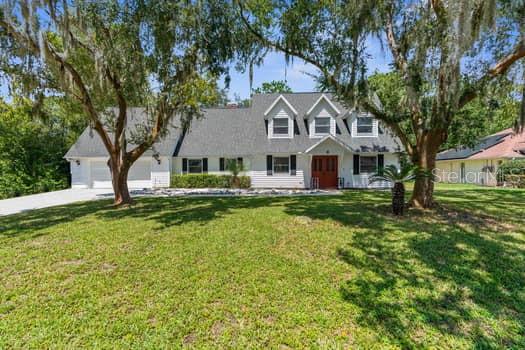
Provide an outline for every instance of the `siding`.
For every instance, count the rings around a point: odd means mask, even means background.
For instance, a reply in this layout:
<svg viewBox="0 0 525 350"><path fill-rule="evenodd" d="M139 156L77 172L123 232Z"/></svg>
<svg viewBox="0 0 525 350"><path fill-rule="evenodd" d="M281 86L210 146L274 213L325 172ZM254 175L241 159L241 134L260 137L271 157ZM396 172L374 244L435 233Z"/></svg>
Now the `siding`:
<svg viewBox="0 0 525 350"><path fill-rule="evenodd" d="M169 187L170 183L170 176L171 164L170 158L166 157L160 157L161 164L158 164L157 160L152 159L151 168L151 183L152 187L156 188L165 187Z"/></svg>
<svg viewBox="0 0 525 350"><path fill-rule="evenodd" d="M284 102L280 101L274 108L272 112L267 116L269 116L268 127L268 138L293 138L294 134L293 112L288 108ZM273 118L286 118L288 121L288 131L289 131L288 135L273 135Z"/></svg>
<svg viewBox="0 0 525 350"><path fill-rule="evenodd" d="M338 156L338 176L343 178L345 188L384 188L392 186L386 182L381 182L370 185L368 184L369 175L365 174L357 175L353 175L353 154L348 152L343 152L340 146L329 140L313 150L311 155L297 154L297 172L295 176L282 174L267 175L266 164L266 155L259 155L247 157L242 157L247 170L247 175L251 177L252 188L307 188L310 186L311 170L311 157L314 155L325 155L329 154ZM222 174L219 170L219 157L208 157L208 161L209 173L216 174ZM394 165L399 166L398 156L391 153L384 153L385 165ZM180 174L182 172L181 157L175 157L172 161L172 168L174 173ZM273 156L288 156L291 154L273 154Z"/></svg>
<svg viewBox="0 0 525 350"><path fill-rule="evenodd" d="M89 178L90 174L90 165L89 160L85 159L79 159L79 164L77 165L76 161L70 161L71 183L72 188L88 188L90 182Z"/></svg>
<svg viewBox="0 0 525 350"><path fill-rule="evenodd" d="M480 160L463 160L440 161L436 162L436 168L435 173L437 182L452 183L467 183L480 185L493 186L497 186L497 181L498 159ZM461 179L461 163L465 163L465 179ZM482 171L487 166L494 166L494 172Z"/></svg>
<svg viewBox="0 0 525 350"><path fill-rule="evenodd" d="M267 175L266 164L266 155L260 155L251 157L251 164L252 166L248 174L251 178L251 183L253 188L304 188L309 186L309 171L305 171L305 169L309 169L309 165L308 156L297 155L297 171L295 176L283 174L276 174L269 176ZM277 154L273 156L289 156L289 154Z"/></svg>
<svg viewBox="0 0 525 350"><path fill-rule="evenodd" d="M347 153L345 156L345 164L350 165L349 171L345 171L345 175L344 177L345 183L345 187L352 188L387 188L392 187L391 183L383 181L370 184L369 182L369 178L371 174L364 174L354 175L353 170L354 166L359 166L353 164L353 154ZM398 155L390 153L384 153L384 166L392 165L400 167ZM362 155L376 155L374 152L369 154L359 154Z"/></svg>
<svg viewBox="0 0 525 350"><path fill-rule="evenodd" d="M230 174L230 172L226 170L224 171L220 171L220 157L188 157L188 159L197 159L208 158L208 174L216 174L218 175L225 174L223 175ZM174 174L182 174L182 157L173 157L172 160L172 164L171 169ZM246 170L250 169L250 158L246 157L242 157L243 159L243 164ZM231 157L226 156L223 158L238 158L237 156Z"/></svg>
<svg viewBox="0 0 525 350"><path fill-rule="evenodd" d="M308 120L309 126L309 134L311 138L321 138L326 135L315 135L315 123L314 121L316 117L330 117L330 135L336 135L336 123L335 119L336 115L334 111L334 113L329 112L327 107L331 109L326 101L322 101L324 102L318 104L311 113Z"/></svg>

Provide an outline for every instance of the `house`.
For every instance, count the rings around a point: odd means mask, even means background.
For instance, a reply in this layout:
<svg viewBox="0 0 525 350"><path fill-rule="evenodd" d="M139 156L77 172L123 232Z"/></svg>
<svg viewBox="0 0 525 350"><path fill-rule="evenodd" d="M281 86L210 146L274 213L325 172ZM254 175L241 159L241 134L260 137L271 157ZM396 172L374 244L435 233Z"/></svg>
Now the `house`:
<svg viewBox="0 0 525 350"><path fill-rule="evenodd" d="M511 129L507 129L483 138L473 147L461 147L444 151L437 155L436 170L437 179L441 182L458 183L469 183L490 186L494 186L498 185L498 179L497 172L500 165L507 160L520 159L525 159L525 133L517 134Z"/></svg>
<svg viewBox="0 0 525 350"><path fill-rule="evenodd" d="M235 159L243 164L254 188L287 188L386 187L387 183L369 184L368 177L380 167L391 164L399 165L399 154L402 150L399 142L386 127L369 113L346 109L327 93L285 93L281 94L254 94L250 108L214 108L204 109L202 117L194 120L186 131L174 124L166 136L134 164L130 171L129 188L158 187L168 187L171 174L227 173L226 166L228 159ZM72 186L87 188L111 187L109 170L106 165L107 153L98 136L87 128L65 156L71 163ZM130 124L135 125L146 117L143 109L130 109Z"/></svg>

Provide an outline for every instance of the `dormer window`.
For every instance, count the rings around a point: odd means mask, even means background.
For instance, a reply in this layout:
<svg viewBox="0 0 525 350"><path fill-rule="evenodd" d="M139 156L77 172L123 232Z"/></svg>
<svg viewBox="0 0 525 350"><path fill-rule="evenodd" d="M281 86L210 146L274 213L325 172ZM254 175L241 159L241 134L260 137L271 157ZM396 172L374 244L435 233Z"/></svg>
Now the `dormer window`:
<svg viewBox="0 0 525 350"><path fill-rule="evenodd" d="M357 117L357 133L360 134L372 134L373 132L373 118L371 117Z"/></svg>
<svg viewBox="0 0 525 350"><path fill-rule="evenodd" d="M264 113L264 117L268 120L267 124L268 138L293 138L294 132L294 119L298 114L294 107L286 100L283 95L280 95Z"/></svg>
<svg viewBox="0 0 525 350"><path fill-rule="evenodd" d="M356 116L352 118L352 122L351 133L352 137L378 137L378 133L379 129L378 125L378 121L373 115L366 113L361 113L353 116Z"/></svg>
<svg viewBox="0 0 525 350"><path fill-rule="evenodd" d="M331 118L329 117L316 117L315 119L314 117L315 129L315 134L318 135L326 135L330 134L331 122Z"/></svg>
<svg viewBox="0 0 525 350"><path fill-rule="evenodd" d="M308 120L310 138L318 138L330 135L335 135L337 131L336 118L340 113L338 109L326 95L322 94L307 112L305 116Z"/></svg>
<svg viewBox="0 0 525 350"><path fill-rule="evenodd" d="M289 134L289 118L287 117L277 117L273 118L273 135L276 136L288 136Z"/></svg>

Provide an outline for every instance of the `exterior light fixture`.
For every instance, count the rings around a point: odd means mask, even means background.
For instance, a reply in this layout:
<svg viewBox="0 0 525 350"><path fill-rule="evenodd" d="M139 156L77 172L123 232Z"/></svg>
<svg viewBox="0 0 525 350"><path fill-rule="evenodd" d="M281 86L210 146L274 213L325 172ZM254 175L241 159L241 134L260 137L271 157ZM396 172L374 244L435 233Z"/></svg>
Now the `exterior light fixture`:
<svg viewBox="0 0 525 350"><path fill-rule="evenodd" d="M161 164L161 160L158 153L154 153L156 154L153 154L153 158L156 160L159 165Z"/></svg>

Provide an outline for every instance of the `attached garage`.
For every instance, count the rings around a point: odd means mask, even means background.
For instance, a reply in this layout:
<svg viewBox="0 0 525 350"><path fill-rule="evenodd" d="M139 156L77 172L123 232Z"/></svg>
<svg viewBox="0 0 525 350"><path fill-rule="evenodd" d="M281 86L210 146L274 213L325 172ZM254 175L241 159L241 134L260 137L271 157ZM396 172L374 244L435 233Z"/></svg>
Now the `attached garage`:
<svg viewBox="0 0 525 350"><path fill-rule="evenodd" d="M134 163L130 170L128 177L128 184L129 188L151 188L151 161L149 160L139 160ZM91 173L90 171L91 179L91 188L112 188L110 171L105 159L104 161L91 161L90 163Z"/></svg>

